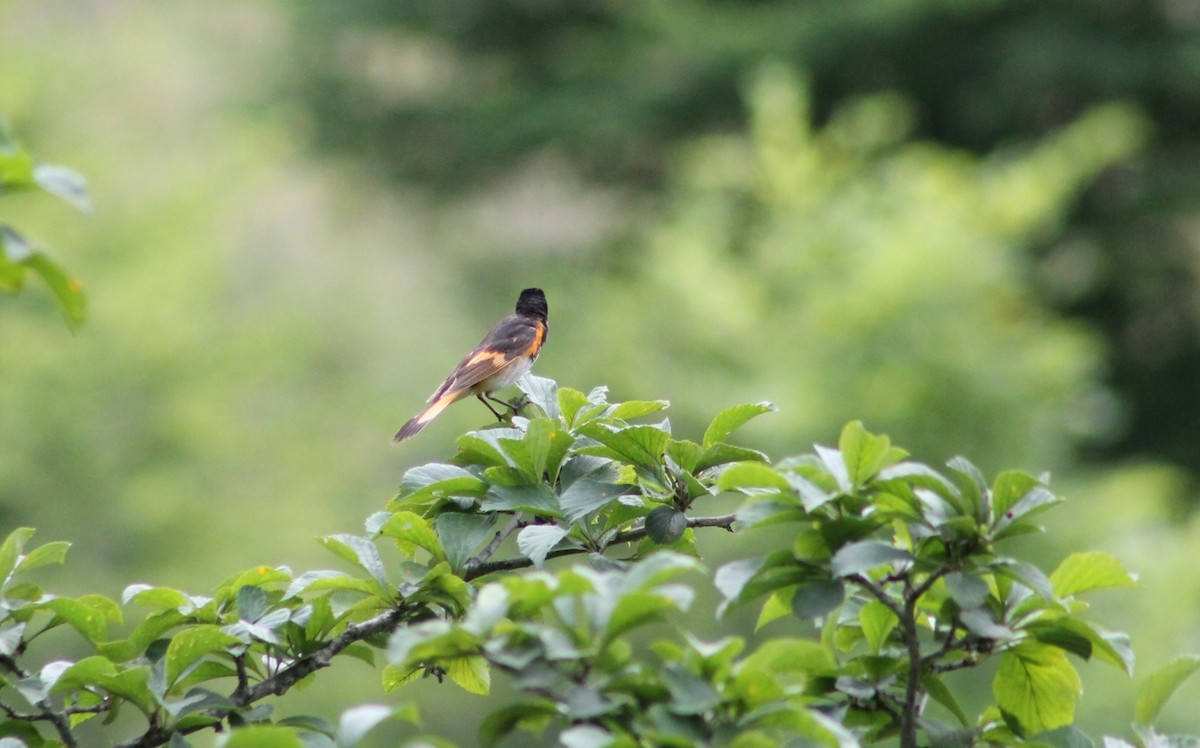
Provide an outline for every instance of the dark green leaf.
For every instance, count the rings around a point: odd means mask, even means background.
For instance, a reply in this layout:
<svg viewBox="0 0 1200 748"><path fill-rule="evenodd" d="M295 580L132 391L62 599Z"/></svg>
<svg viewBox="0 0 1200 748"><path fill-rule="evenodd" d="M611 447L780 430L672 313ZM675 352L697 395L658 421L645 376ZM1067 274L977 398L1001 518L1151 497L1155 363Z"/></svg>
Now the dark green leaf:
<svg viewBox="0 0 1200 748"><path fill-rule="evenodd" d="M821 618L833 611L843 602L845 592L843 583L837 580L823 579L815 579L799 585L792 599L792 610L797 617L806 620Z"/></svg>
<svg viewBox="0 0 1200 748"><path fill-rule="evenodd" d="M668 545L680 539L687 527L687 518L684 513L670 506L658 506L648 514L645 521L645 527L650 538L660 545Z"/></svg>
<svg viewBox="0 0 1200 748"><path fill-rule="evenodd" d="M945 576L945 584L952 599L958 604L961 609L968 610L982 606L990 595L990 589L986 581L976 576L962 572L953 572Z"/></svg>
<svg viewBox="0 0 1200 748"><path fill-rule="evenodd" d="M451 568L455 570L461 570L487 538L495 521L495 515L488 514L484 515L455 512L444 512L435 518L434 527Z"/></svg>
<svg viewBox="0 0 1200 748"><path fill-rule="evenodd" d="M497 512L501 511L512 512L525 511L541 516L561 517L559 498L547 484L540 483L517 486L509 486L493 485L488 491L484 500L480 505L481 512Z"/></svg>
<svg viewBox="0 0 1200 748"><path fill-rule="evenodd" d="M1066 726L1034 736L1036 740L1054 748L1094 748L1094 744L1090 737L1074 726Z"/></svg>
<svg viewBox="0 0 1200 748"><path fill-rule="evenodd" d="M569 522L577 522L592 512L598 510L623 495L628 494L635 490L633 486L596 481L585 477L573 481L561 495L559 499L561 511Z"/></svg>
<svg viewBox="0 0 1200 748"><path fill-rule="evenodd" d="M716 707L720 701L720 696L707 681L677 666L667 666L658 672L669 692L671 700L667 707L673 713L685 715L700 715Z"/></svg>
<svg viewBox="0 0 1200 748"><path fill-rule="evenodd" d="M375 545L368 539L347 534L337 534L320 539L322 545L340 557L365 571L385 589L389 587L385 567Z"/></svg>
<svg viewBox="0 0 1200 748"><path fill-rule="evenodd" d="M734 406L721 411L715 416L706 430L702 442L703 446L707 448L726 440L730 434L750 420L760 415L777 410L776 406L769 402L764 401L754 404L746 404Z"/></svg>
<svg viewBox="0 0 1200 748"><path fill-rule="evenodd" d="M487 484L465 469L454 465L431 463L407 470L402 479L400 488L401 496L418 492L445 495L454 494L481 495L487 488Z"/></svg>
<svg viewBox="0 0 1200 748"><path fill-rule="evenodd" d="M266 613L269 605L266 592L262 588L246 585L237 590L237 610L240 619L246 621L256 621Z"/></svg>
<svg viewBox="0 0 1200 748"><path fill-rule="evenodd" d="M882 565L913 560L911 554L882 541L864 540L845 545L834 554L832 561L832 569L835 576L842 577L865 572Z"/></svg>
<svg viewBox="0 0 1200 748"><path fill-rule="evenodd" d="M484 748L490 748L518 727L537 727L546 723L557 715L556 705L549 700L539 699L532 701L525 701L492 711L482 722L479 732L479 744Z"/></svg>

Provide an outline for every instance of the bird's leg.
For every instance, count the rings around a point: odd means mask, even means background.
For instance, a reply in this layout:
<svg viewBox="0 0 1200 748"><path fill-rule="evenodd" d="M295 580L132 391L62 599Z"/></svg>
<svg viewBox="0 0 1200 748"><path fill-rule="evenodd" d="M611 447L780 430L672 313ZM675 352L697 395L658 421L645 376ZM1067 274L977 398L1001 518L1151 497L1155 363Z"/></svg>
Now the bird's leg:
<svg viewBox="0 0 1200 748"><path fill-rule="evenodd" d="M502 423L506 419L491 406L484 397L484 393L477 393L476 395L477 399L487 407Z"/></svg>
<svg viewBox="0 0 1200 748"><path fill-rule="evenodd" d="M491 393L487 393L487 397L493 402L501 405L510 410L512 415L517 415L523 407L530 402L529 398L523 393L522 393L512 401L508 401L492 396Z"/></svg>

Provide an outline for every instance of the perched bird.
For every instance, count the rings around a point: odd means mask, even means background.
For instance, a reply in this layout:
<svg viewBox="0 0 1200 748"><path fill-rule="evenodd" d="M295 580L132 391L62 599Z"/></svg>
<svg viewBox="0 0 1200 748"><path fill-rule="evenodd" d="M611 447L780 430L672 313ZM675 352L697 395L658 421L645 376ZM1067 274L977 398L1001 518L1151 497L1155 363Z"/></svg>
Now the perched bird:
<svg viewBox="0 0 1200 748"><path fill-rule="evenodd" d="M452 403L468 395L475 395L499 420L504 418L488 403L488 399L509 408L511 404L493 397L491 393L511 385L530 370L546 339L548 308L543 290L536 288L529 288L522 291L516 304L515 313L502 319L471 353L467 355L428 400L428 405L397 432L393 440L399 442L414 435Z"/></svg>

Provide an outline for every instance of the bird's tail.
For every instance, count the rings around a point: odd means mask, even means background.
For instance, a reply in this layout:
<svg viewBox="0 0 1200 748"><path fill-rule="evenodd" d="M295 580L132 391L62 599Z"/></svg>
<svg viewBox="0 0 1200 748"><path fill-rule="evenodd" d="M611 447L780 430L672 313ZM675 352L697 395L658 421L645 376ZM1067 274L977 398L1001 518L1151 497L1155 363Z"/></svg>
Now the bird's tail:
<svg viewBox="0 0 1200 748"><path fill-rule="evenodd" d="M394 437L394 442L400 442L415 435L427 424L435 418L447 407L462 396L465 391L460 390L445 393L432 402L428 406L402 426Z"/></svg>

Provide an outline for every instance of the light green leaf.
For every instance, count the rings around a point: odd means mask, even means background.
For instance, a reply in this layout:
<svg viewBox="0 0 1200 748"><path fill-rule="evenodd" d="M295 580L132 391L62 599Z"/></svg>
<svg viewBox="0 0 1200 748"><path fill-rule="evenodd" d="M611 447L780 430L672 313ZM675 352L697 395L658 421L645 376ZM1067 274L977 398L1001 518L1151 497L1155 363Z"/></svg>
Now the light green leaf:
<svg viewBox="0 0 1200 748"><path fill-rule="evenodd" d="M112 601L97 595L88 595L76 599L66 598L56 598L48 602L46 607L51 610L61 619L74 628L90 642L94 644L101 644L107 641L107 624L109 620L119 621L121 616L120 608Z"/></svg>
<svg viewBox="0 0 1200 748"><path fill-rule="evenodd" d="M1016 719L1027 733L1034 734L1071 724L1074 718L1075 708L1082 692L1082 685L1078 674L1068 660L1065 652L1056 647L1026 641L1000 656L1000 663L993 681L993 692L998 706Z"/></svg>
<svg viewBox="0 0 1200 748"><path fill-rule="evenodd" d="M414 549L418 548L427 551L435 560L446 560L446 555L436 533L428 520L413 512L401 511L392 514L379 529L379 534L394 539L401 551L411 556Z"/></svg>
<svg viewBox="0 0 1200 748"><path fill-rule="evenodd" d="M636 465L657 469L662 462L667 443L670 439L670 433L658 425L635 425L618 429L610 425L602 423L590 423L580 427L579 432L602 444L618 456Z"/></svg>
<svg viewBox="0 0 1200 748"><path fill-rule="evenodd" d="M27 572L48 564L62 564L65 559L66 554L71 544L64 541L58 541L45 544L35 549L20 559L16 566L16 573Z"/></svg>
<svg viewBox="0 0 1200 748"><path fill-rule="evenodd" d="M615 404L609 417L622 420L626 420L640 417L663 410L669 406L669 400L654 400L650 401L634 400Z"/></svg>
<svg viewBox="0 0 1200 748"><path fill-rule="evenodd" d="M9 576L16 566L19 556L25 545L35 532L33 528L22 527L11 532L0 546L0 583L6 582Z"/></svg>
<svg viewBox="0 0 1200 748"><path fill-rule="evenodd" d="M859 613L859 622L865 638L873 653L878 655L887 638L897 625L899 621L894 612L879 600L872 600L862 607Z"/></svg>
<svg viewBox="0 0 1200 748"><path fill-rule="evenodd" d="M43 252L36 252L25 261L25 265L38 275L50 290L58 302L59 308L70 328L75 329L83 322L86 314L86 302L82 289L82 283L77 279L70 276L67 270Z"/></svg>
<svg viewBox="0 0 1200 748"><path fill-rule="evenodd" d="M479 695L487 695L490 691L490 671L486 659L481 656L466 656L441 661L441 665L445 668L450 680L468 692Z"/></svg>
<svg viewBox="0 0 1200 748"><path fill-rule="evenodd" d="M778 410L775 404L765 401L754 404L743 404L724 409L715 416L706 430L702 442L703 446L707 448L726 440L730 434L752 419L760 415Z"/></svg>
<svg viewBox="0 0 1200 748"><path fill-rule="evenodd" d="M1200 655L1185 655L1177 658L1153 673L1138 685L1134 713L1134 719L1137 724L1151 726L1156 722L1161 711L1170 698L1182 683L1200 668Z"/></svg>
<svg viewBox="0 0 1200 748"><path fill-rule="evenodd" d="M1134 586L1137 582L1123 567L1115 557L1105 552L1094 551L1073 553L1065 559L1050 576L1050 582L1056 595L1060 597L1066 597L1097 589Z"/></svg>
<svg viewBox="0 0 1200 748"><path fill-rule="evenodd" d="M265 724L251 724L232 730L229 734L228 740L223 744L222 748L306 748L305 744L294 729L285 726Z"/></svg>
<svg viewBox="0 0 1200 748"><path fill-rule="evenodd" d="M73 663L58 676L51 690L54 693L63 694L81 690L88 687L100 684L103 679L115 675L117 666L104 656L92 656Z"/></svg>
<svg viewBox="0 0 1200 748"><path fill-rule="evenodd" d="M897 448L893 448L887 436L869 434L860 421L852 421L843 428L839 440L839 447L851 487L855 489L863 486L881 470L899 462L907 456L906 452Z"/></svg>
<svg viewBox="0 0 1200 748"><path fill-rule="evenodd" d="M739 462L723 470L717 480L717 487L722 491L743 491L752 492L757 489L770 488L790 493L791 485L787 478L774 468L761 462Z"/></svg>
<svg viewBox="0 0 1200 748"><path fill-rule="evenodd" d="M571 428L576 425L575 420L577 413L583 408L589 404L588 398L583 393L573 389L565 387L559 387L558 392L558 403L562 417Z"/></svg>

